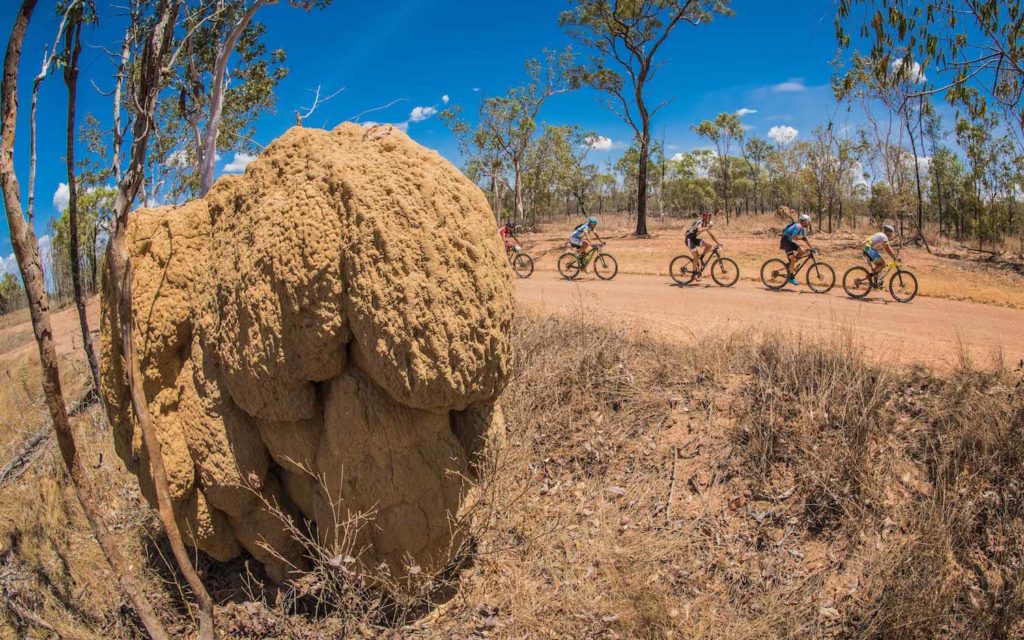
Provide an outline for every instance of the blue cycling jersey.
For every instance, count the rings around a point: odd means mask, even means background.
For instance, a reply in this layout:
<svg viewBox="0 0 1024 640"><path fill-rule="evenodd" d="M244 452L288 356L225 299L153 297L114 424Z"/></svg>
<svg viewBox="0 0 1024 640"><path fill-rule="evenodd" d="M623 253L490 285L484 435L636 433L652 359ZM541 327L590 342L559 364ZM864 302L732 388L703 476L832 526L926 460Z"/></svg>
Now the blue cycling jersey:
<svg viewBox="0 0 1024 640"><path fill-rule="evenodd" d="M782 234L792 240L803 237L806 238L806 229L798 222L794 222L789 224L783 229Z"/></svg>
<svg viewBox="0 0 1024 640"><path fill-rule="evenodd" d="M583 234L588 231L589 227L589 223L585 223L575 228L571 236L570 240L577 242L581 241Z"/></svg>

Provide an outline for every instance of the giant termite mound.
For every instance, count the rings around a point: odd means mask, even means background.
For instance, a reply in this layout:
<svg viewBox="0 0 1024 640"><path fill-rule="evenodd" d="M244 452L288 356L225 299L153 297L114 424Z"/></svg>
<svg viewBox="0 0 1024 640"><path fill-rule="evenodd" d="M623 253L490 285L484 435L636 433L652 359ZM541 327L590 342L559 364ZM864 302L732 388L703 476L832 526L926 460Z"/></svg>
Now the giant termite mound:
<svg viewBox="0 0 1024 640"><path fill-rule="evenodd" d="M248 550L278 579L305 564L304 550L281 522L281 512L303 527L308 522L323 543L334 544L336 526L357 512L373 516L355 545L368 566L384 562L399 575L410 565L432 568L444 564L474 458L488 433L504 427L495 399L509 375L511 355L512 286L485 196L450 163L393 128L344 124L331 131L294 128L275 141L241 175L221 178L206 197L182 205L133 212L128 229L135 339L146 398L162 447L179 524L188 541L221 561ZM102 391L113 426L117 449L151 503L156 502L148 463L130 407L118 336L118 317L107 288L103 296Z"/></svg>

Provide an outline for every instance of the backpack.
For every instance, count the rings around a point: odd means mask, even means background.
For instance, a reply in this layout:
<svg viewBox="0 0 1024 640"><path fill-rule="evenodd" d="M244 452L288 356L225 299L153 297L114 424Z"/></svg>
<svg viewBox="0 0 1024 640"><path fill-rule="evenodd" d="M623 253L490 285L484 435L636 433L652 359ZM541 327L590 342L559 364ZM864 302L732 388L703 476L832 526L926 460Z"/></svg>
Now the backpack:
<svg viewBox="0 0 1024 640"><path fill-rule="evenodd" d="M788 224L784 227L782 231L782 235L789 237L791 237L791 232L795 231L794 227L798 226L798 222L795 221Z"/></svg>

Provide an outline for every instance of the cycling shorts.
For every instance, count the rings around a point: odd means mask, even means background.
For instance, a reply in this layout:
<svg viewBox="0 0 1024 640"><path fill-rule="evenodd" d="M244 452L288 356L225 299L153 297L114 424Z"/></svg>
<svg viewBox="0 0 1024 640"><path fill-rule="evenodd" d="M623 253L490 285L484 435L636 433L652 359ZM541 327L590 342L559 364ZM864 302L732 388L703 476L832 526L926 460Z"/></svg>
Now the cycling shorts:
<svg viewBox="0 0 1024 640"><path fill-rule="evenodd" d="M780 249L784 251L787 255L789 254L798 252L800 248L792 239L785 235L781 237L780 244Z"/></svg>
<svg viewBox="0 0 1024 640"><path fill-rule="evenodd" d="M694 250L703 245L705 241L701 239L695 234L688 234L685 239L686 245L690 250Z"/></svg>

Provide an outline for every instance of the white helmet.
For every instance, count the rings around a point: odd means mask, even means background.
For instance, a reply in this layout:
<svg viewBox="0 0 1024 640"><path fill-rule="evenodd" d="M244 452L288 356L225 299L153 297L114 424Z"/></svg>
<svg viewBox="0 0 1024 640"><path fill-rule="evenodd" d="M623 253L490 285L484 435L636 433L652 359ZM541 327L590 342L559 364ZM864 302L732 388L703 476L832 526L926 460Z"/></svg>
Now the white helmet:
<svg viewBox="0 0 1024 640"><path fill-rule="evenodd" d="M811 222L811 216L805 213L806 214L801 214L798 219L802 222Z"/></svg>
<svg viewBox="0 0 1024 640"><path fill-rule="evenodd" d="M886 223L883 227L883 231L887 233L887 234L891 234L895 233L895 228L891 225Z"/></svg>

